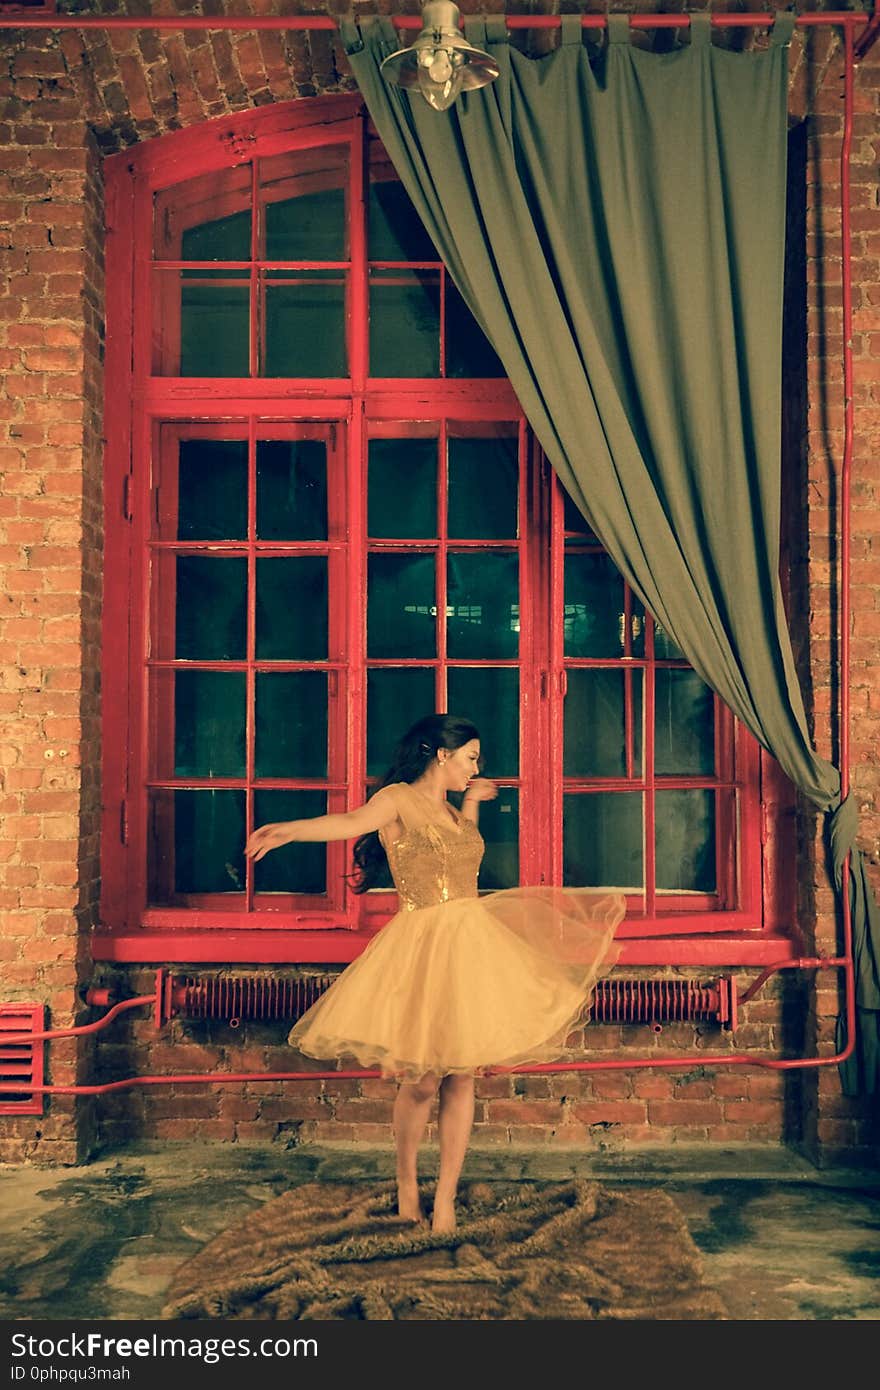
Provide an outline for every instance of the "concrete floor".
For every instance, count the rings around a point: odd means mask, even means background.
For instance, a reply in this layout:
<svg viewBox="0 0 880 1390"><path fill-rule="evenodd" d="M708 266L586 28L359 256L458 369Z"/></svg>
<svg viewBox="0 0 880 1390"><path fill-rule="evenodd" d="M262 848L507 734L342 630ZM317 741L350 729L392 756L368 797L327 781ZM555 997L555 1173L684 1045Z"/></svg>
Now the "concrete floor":
<svg viewBox="0 0 880 1390"><path fill-rule="evenodd" d="M135 1144L80 1168L46 1169L0 1167L0 1319L157 1319L175 1269L223 1229L294 1184L310 1181L384 1180L393 1176L393 1155L388 1149L346 1145L309 1145L288 1149L202 1144ZM703 1257L706 1281L718 1291L732 1320L878 1320L880 1311L880 1171L819 1170L788 1150L679 1148L672 1152L603 1156L471 1148L462 1180L563 1180L577 1173L608 1184L663 1188L680 1205ZM420 1175L436 1175L437 1151L427 1146L422 1152Z"/></svg>

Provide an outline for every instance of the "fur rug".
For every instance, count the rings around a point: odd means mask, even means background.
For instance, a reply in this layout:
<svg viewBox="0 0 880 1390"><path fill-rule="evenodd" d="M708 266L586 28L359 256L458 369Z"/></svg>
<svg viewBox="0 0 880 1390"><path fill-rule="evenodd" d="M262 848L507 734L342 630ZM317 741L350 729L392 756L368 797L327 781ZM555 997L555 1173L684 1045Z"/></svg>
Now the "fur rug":
<svg viewBox="0 0 880 1390"><path fill-rule="evenodd" d="M461 1183L457 1205L458 1230L452 1235L432 1235L429 1226L405 1221L396 1214L394 1182L345 1184L313 1182L294 1188L220 1234L178 1270L162 1315L170 1319L325 1319L386 1320L589 1319L718 1320L727 1317L719 1296L703 1284L700 1257L679 1209L668 1195L657 1191L615 1191L587 1179L557 1183ZM429 1187L422 1185L422 1211L430 1210Z"/></svg>

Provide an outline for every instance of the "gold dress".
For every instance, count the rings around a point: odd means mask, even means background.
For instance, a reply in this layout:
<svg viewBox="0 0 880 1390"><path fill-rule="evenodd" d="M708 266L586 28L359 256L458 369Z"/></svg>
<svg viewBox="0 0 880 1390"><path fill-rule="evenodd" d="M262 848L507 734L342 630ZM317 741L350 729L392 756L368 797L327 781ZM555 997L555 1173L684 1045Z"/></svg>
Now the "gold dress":
<svg viewBox="0 0 880 1390"><path fill-rule="evenodd" d="M287 1039L299 1052L321 1059L347 1058L364 1067L378 1067L386 1078L414 1081L426 1073L478 1073L488 1067L557 1060L564 1056L566 1035L588 1019L591 994L596 979L610 969L620 953L612 938L626 911L623 895L540 886L505 889L478 895L477 879L485 845L476 825L447 802L442 806L408 783L393 784L403 835L395 841L380 831L401 908L294 1026Z"/></svg>

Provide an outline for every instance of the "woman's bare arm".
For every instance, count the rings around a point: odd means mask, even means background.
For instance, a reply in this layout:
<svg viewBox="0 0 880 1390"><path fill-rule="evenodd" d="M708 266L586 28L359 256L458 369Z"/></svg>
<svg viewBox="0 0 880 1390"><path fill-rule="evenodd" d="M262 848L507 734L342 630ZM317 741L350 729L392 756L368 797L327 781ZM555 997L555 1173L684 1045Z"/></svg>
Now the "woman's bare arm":
<svg viewBox="0 0 880 1390"><path fill-rule="evenodd" d="M253 831L245 845L245 855L256 862L273 849L290 842L324 842L355 839L365 834L385 828L398 818L396 796L393 787L381 788L363 805L347 813L330 814L294 821L269 823Z"/></svg>

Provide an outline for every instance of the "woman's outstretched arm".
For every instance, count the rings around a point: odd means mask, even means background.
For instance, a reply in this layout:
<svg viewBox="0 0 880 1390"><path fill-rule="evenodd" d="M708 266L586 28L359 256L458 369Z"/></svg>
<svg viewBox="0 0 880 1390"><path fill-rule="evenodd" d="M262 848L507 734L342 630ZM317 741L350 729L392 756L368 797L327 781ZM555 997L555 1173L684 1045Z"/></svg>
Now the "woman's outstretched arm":
<svg viewBox="0 0 880 1390"><path fill-rule="evenodd" d="M396 796L393 787L381 788L363 805L347 813L329 814L295 821L268 823L253 831L246 842L245 855L257 862L271 850L291 842L322 842L355 839L370 832L380 830L397 820Z"/></svg>

